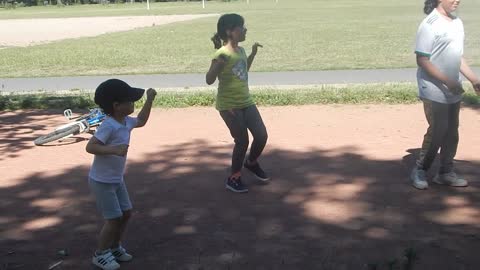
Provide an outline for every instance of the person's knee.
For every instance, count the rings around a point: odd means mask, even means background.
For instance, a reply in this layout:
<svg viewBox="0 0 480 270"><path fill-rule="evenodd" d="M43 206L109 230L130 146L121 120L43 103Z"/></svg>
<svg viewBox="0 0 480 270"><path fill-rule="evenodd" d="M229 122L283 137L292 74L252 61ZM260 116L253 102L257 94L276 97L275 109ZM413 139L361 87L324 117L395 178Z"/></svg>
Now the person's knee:
<svg viewBox="0 0 480 270"><path fill-rule="evenodd" d="M453 132L455 133L450 134L448 140L452 142L453 143L458 143L459 139L459 135L458 132Z"/></svg>
<svg viewBox="0 0 480 270"><path fill-rule="evenodd" d="M262 138L266 143L268 139L268 133L265 131L262 137Z"/></svg>
<svg viewBox="0 0 480 270"><path fill-rule="evenodd" d="M255 134L254 140L258 141L260 143L265 144L267 142L268 138L268 134L265 130L264 132L262 132Z"/></svg>
<svg viewBox="0 0 480 270"><path fill-rule="evenodd" d="M432 137L442 137L446 136L449 130L449 128L448 124L438 124L434 127Z"/></svg>
<svg viewBox="0 0 480 270"><path fill-rule="evenodd" d="M239 134L241 135L237 136L234 138L235 144L237 147L244 148L245 150L247 149L249 144L249 140L248 133L243 133L245 134Z"/></svg>
<svg viewBox="0 0 480 270"><path fill-rule="evenodd" d="M456 131L457 133L459 128L459 123L457 122L451 122L453 123L449 123L448 129L454 132Z"/></svg>

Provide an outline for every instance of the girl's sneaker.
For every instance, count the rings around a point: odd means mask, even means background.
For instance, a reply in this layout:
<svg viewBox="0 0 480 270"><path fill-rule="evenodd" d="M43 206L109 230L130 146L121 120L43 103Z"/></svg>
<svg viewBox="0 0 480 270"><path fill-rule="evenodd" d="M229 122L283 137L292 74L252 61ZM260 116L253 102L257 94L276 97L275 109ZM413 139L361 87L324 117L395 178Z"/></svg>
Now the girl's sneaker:
<svg viewBox="0 0 480 270"><path fill-rule="evenodd" d="M92 263L98 267L104 270L115 270L120 268L120 265L116 262L115 258L111 252L110 250L107 251L99 255L96 251L92 259Z"/></svg>
<svg viewBox="0 0 480 270"><path fill-rule="evenodd" d="M460 177L454 172L452 170L452 172L441 174L436 175L436 176L433 181L438 184L443 185L448 185L454 187L464 187L468 186L468 181Z"/></svg>
<svg viewBox="0 0 480 270"><path fill-rule="evenodd" d="M412 170L411 175L410 173L410 178L414 187L421 190L424 190L428 188L427 175L425 170L420 169L415 166Z"/></svg>
<svg viewBox="0 0 480 270"><path fill-rule="evenodd" d="M115 258L116 261L119 262L127 262L132 260L133 258L133 256L127 253L125 249L121 246L117 247L119 248L112 249L112 253Z"/></svg>
<svg viewBox="0 0 480 270"><path fill-rule="evenodd" d="M225 185L226 189L233 191L231 192L239 193L243 193L248 192L248 188L244 185L240 177L236 179L232 179L231 177L228 177L226 182Z"/></svg>
<svg viewBox="0 0 480 270"><path fill-rule="evenodd" d="M244 167L250 171L257 179L264 183L268 182L270 179L266 173L260 166L258 162L257 162L254 164L249 164L248 159L244 162Z"/></svg>

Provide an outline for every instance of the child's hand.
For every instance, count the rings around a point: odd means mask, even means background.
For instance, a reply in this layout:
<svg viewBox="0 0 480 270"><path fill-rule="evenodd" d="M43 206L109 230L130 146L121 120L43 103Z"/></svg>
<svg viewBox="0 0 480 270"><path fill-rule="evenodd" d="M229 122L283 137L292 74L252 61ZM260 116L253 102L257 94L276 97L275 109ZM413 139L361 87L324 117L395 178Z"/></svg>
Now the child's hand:
<svg viewBox="0 0 480 270"><path fill-rule="evenodd" d="M223 54L220 54L217 59L214 60L215 64L218 69L223 69L223 68L227 63L229 59L229 57Z"/></svg>
<svg viewBox="0 0 480 270"><path fill-rule="evenodd" d="M155 97L157 93L154 89L150 88L146 91L147 99L148 100L153 100Z"/></svg>
<svg viewBox="0 0 480 270"><path fill-rule="evenodd" d="M451 90L451 92L458 95L459 94L463 94L465 92L462 86L461 85L459 86L458 87Z"/></svg>
<svg viewBox="0 0 480 270"><path fill-rule="evenodd" d="M463 89L462 85L459 82L455 81L448 81L446 84L447 88L454 94L461 94L465 92Z"/></svg>
<svg viewBox="0 0 480 270"><path fill-rule="evenodd" d="M263 48L263 47L260 43L256 42L252 47L252 54L255 55L257 54L258 48L258 47Z"/></svg>
<svg viewBox="0 0 480 270"><path fill-rule="evenodd" d="M476 81L478 82L473 82L472 84L473 88L477 95L480 95L480 81Z"/></svg>
<svg viewBox="0 0 480 270"><path fill-rule="evenodd" d="M121 156L126 156L127 154L129 145L128 145L122 144L124 145L120 145L112 146L114 151L114 155Z"/></svg>

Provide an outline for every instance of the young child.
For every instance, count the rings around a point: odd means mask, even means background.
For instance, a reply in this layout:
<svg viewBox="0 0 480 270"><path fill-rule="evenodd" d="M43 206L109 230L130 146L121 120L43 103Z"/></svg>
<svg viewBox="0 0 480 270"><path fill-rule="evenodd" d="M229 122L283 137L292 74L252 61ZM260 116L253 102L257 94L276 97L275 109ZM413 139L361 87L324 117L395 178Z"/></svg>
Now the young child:
<svg viewBox="0 0 480 270"><path fill-rule="evenodd" d="M96 199L98 209L105 220L104 224L99 236L97 249L92 259L92 263L102 269L108 270L117 269L121 266L117 263L132 260L132 256L121 246L121 240L131 213L132 206L124 180L124 172L130 139L130 133L132 129L144 126L148 120L152 104L156 94L155 89L148 89L146 93L147 97L145 104L136 118L128 116L134 112L134 102L139 100L146 90L131 87L123 81L116 79L110 79L100 84L97 88L95 94L95 103L101 107L107 116L88 143L86 147L87 152L95 155L93 163L89 173L89 186Z"/></svg>
<svg viewBox="0 0 480 270"><path fill-rule="evenodd" d="M244 18L237 14L225 14L220 17L217 26L217 32L212 39L217 50L212 60L210 68L206 75L206 83L212 85L218 77L219 82L216 100L216 107L228 128L235 143L232 157L231 174L227 179L225 184L227 189L239 193L249 191L241 179L241 173L242 165L254 174L261 181L266 182L270 179L260 166L257 160L260 156L266 144L268 135L264 123L256 106L249 93L248 78L248 71L257 53L258 47L262 47L259 43L255 43L252 48L252 53L247 57L244 48L240 47L239 43L245 40L247 30L244 26ZM245 158L249 143L248 129L252 134L253 140L248 158Z"/></svg>
<svg viewBox="0 0 480 270"><path fill-rule="evenodd" d="M459 137L458 131L460 106L463 91L460 76L461 72L472 84L474 89L478 94L480 90L480 82L463 57L464 37L464 30L462 21L452 13L458 8L460 0L425 0L424 11L427 15L420 25L417 32L415 52L418 66L417 78L419 91L419 97L423 100L424 110L429 126L424 138L421 151L416 165L413 169L410 176L413 186L419 189L428 189L426 173L433 163L439 149L441 166L439 173L434 179L434 183L458 187L468 186L468 181L459 177L454 171L453 161L456 154Z"/></svg>

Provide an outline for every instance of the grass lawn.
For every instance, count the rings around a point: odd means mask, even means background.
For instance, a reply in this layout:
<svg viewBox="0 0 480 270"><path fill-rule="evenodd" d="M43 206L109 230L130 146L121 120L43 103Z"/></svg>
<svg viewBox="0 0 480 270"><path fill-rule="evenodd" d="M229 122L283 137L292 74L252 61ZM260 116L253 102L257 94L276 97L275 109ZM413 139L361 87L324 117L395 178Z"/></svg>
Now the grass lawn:
<svg viewBox="0 0 480 270"><path fill-rule="evenodd" d="M268 0L251 0L248 6L245 1L221 2L208 2L205 10L196 2L168 3L154 3L151 11L146 11L143 4L69 6L61 8L49 7L20 8L13 10L0 10L0 18L129 15L239 12L245 17L248 30L247 39L243 45L249 52L254 41L259 41L264 45L256 59L251 71L327 70L338 69L362 69L415 67L413 51L416 29L422 18L423 1L379 0L364 1L352 0L325 1L321 0L280 0L278 4ZM214 52L210 37L215 30L217 17L169 25L152 27L132 31L108 34L96 37L67 40L25 48L8 48L0 50L0 77L36 77L120 74L185 73L205 72L209 65L210 57ZM466 34L465 56L471 65L480 66L480 15L480 0L463 1L459 13L464 22Z"/></svg>

